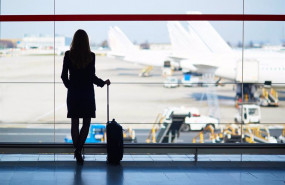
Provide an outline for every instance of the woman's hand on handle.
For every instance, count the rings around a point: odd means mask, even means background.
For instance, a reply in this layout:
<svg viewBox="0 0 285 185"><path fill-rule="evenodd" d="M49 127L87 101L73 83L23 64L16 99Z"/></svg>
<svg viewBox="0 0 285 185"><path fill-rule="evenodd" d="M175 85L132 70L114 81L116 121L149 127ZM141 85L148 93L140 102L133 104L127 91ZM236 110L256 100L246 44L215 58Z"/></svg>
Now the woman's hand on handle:
<svg viewBox="0 0 285 185"><path fill-rule="evenodd" d="M111 83L109 79L108 78L105 82L106 85L107 83L108 87Z"/></svg>

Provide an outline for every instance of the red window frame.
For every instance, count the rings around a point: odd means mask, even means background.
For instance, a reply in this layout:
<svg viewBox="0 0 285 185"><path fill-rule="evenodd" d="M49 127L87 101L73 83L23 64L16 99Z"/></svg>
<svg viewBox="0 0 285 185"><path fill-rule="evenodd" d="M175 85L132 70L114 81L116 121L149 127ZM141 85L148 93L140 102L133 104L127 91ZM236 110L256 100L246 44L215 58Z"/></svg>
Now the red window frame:
<svg viewBox="0 0 285 185"><path fill-rule="evenodd" d="M285 21L285 15L276 15L254 14L198 14L192 15L194 14L74 14L70 15L0 15L0 22L24 22L37 21L41 22L46 21L185 21L189 20L196 21L256 21Z"/></svg>

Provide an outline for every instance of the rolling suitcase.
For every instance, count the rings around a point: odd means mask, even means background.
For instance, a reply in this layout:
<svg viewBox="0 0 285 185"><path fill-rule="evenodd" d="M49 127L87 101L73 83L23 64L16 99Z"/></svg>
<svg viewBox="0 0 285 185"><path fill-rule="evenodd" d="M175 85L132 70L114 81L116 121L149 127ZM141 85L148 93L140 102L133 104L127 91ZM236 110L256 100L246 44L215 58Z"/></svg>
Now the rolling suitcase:
<svg viewBox="0 0 285 185"><path fill-rule="evenodd" d="M107 134L107 162L110 164L119 164L123 157L123 131L122 126L117 123L114 118L110 123L109 118L109 86L107 86L107 124L106 128Z"/></svg>

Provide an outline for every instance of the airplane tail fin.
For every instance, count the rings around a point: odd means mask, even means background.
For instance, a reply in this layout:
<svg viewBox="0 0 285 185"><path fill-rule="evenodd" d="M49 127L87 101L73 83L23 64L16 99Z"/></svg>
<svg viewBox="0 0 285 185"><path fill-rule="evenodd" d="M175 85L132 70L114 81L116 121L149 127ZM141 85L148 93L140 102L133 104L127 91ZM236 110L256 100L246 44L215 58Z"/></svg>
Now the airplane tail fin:
<svg viewBox="0 0 285 185"><path fill-rule="evenodd" d="M209 51L209 50L203 42L201 41L196 33L192 31L188 32L185 29L179 22L176 21L172 21L167 23L168 30L172 47L173 47L173 51L177 54L182 53L187 53L192 56L197 54L198 53L210 52Z"/></svg>
<svg viewBox="0 0 285 185"><path fill-rule="evenodd" d="M108 34L108 40L109 46L112 51L119 52L124 52L128 51L136 50L136 48L132 42L129 39L121 30L119 27L115 26L116 27L110 27Z"/></svg>
<svg viewBox="0 0 285 185"><path fill-rule="evenodd" d="M192 30L199 36L202 41L210 50L211 51L215 53L216 52L232 52L232 49L219 34L208 21L188 21L189 30ZM194 11L192 12L186 12L189 14L201 14L201 12Z"/></svg>

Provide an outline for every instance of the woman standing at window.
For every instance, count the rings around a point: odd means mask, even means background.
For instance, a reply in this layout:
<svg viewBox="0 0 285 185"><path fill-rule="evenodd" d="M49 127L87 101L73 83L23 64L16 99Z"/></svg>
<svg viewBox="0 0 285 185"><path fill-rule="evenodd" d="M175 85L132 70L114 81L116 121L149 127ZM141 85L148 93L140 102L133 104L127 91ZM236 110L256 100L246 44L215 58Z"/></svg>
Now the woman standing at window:
<svg viewBox="0 0 285 185"><path fill-rule="evenodd" d="M91 119L96 117L96 113L95 94L93 84L102 87L106 84L111 85L109 80L104 81L95 75L95 55L90 49L89 41L87 33L83 30L79 29L75 33L72 41L70 50L65 52L61 77L65 86L68 90L67 97L67 108L68 110L67 117L71 119L71 132L73 143L75 149L74 154L78 164L83 164L84 160L83 160L81 152L89 131ZM83 125L79 133L79 118L83 118ZM69 79L68 76L68 70L69 72Z"/></svg>

